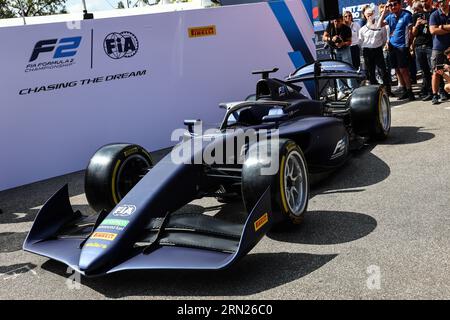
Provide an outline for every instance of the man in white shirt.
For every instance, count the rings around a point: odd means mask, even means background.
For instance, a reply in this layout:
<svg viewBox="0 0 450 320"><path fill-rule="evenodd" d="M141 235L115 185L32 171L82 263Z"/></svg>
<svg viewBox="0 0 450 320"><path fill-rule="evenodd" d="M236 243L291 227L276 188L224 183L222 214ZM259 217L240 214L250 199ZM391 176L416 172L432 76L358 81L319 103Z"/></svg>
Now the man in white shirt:
<svg viewBox="0 0 450 320"><path fill-rule="evenodd" d="M373 9L367 9L365 13L367 21L366 25L361 28L359 34L359 41L361 45L363 53L364 63L366 67L367 77L371 84L378 84L375 72L377 66L381 73L384 85L388 94L392 96L391 90L390 75L386 67L383 53L383 49L387 41L387 31L385 27L378 27L375 20Z"/></svg>

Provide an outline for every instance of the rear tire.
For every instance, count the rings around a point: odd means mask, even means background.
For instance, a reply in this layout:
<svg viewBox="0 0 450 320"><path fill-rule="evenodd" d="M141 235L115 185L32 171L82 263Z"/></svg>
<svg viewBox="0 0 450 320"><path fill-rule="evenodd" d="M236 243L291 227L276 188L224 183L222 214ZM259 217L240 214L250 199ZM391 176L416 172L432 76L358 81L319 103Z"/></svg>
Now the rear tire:
<svg viewBox="0 0 450 320"><path fill-rule="evenodd" d="M286 139L281 139L279 143L279 166L277 172L272 175L261 175L261 169L267 166L260 159L256 159L257 155L256 150L251 148L257 148L258 143L251 146L247 158L244 163L242 173L242 194L245 206L249 214L259 199L270 185L271 189L272 211L281 212L284 219L276 224L277 229L292 226L292 224L300 224L303 220L307 208L309 197L309 184L307 164L304 155L300 148L294 141Z"/></svg>
<svg viewBox="0 0 450 320"><path fill-rule="evenodd" d="M98 212L102 210L111 211L120 201L137 183L153 164L151 156L145 149L138 145L134 144L110 144L102 147L95 152L88 165L85 174L85 191L88 202L91 207Z"/></svg>
<svg viewBox="0 0 450 320"><path fill-rule="evenodd" d="M372 140L383 140L388 137L391 126L391 110L389 98L382 86L372 85L356 88L352 94L349 104L351 112L352 122L352 126L356 134L369 137Z"/></svg>

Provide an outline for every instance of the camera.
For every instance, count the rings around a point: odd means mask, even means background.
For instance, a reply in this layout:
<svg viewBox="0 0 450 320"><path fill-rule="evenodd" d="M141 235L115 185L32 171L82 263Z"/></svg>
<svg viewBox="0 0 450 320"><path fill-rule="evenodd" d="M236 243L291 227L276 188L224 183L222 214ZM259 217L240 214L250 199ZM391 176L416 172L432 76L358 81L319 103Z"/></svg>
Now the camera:
<svg viewBox="0 0 450 320"><path fill-rule="evenodd" d="M444 64L439 64L441 65L436 65L436 70L443 70L444 68Z"/></svg>

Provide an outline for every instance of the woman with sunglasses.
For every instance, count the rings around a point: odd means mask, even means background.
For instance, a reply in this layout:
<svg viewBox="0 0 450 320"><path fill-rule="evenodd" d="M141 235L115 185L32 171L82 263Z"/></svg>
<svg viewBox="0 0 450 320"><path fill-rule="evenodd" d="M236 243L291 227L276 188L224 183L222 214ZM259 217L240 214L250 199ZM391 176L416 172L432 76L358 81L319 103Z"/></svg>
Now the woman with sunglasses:
<svg viewBox="0 0 450 320"><path fill-rule="evenodd" d="M350 47L352 59L352 63L355 68L359 69L361 61L360 62L361 57L359 41L359 34L360 28L361 28L359 24L354 22L352 13L349 11L345 11L344 14L344 23L351 29L352 33L352 42Z"/></svg>

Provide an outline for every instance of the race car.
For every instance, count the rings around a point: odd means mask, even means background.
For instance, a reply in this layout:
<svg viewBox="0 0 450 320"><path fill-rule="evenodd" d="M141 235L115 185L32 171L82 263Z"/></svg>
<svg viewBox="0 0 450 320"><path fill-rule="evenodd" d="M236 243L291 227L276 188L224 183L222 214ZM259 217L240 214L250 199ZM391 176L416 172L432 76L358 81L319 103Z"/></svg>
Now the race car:
<svg viewBox="0 0 450 320"><path fill-rule="evenodd" d="M354 148L359 148L364 141L385 139L389 134L391 119L389 98L381 86L364 86L357 89L344 101L322 98L312 99L301 93L303 89L299 82L315 81L318 89L322 80L353 76L358 77L357 73L342 72L349 66L335 62L317 62L297 70L284 80L268 77L278 69L257 71L262 77L257 83L255 92L244 101L221 104L226 113L220 126L202 133L200 120L185 120L187 129L180 138L180 143L165 157L155 164L149 152L139 145L126 143L109 144L98 149L90 160L85 173L85 192L89 204L98 214L85 215L71 208L67 184L54 194L40 210L24 243L24 250L62 262L84 275L93 277L125 270L150 269L186 269L217 270L227 268L250 251L268 231L274 228L283 229L301 223L308 206L311 179L332 172L344 164ZM215 197L222 201L242 201L248 214L245 222L233 223L203 214L181 212L177 211L193 200L205 197Z"/></svg>

